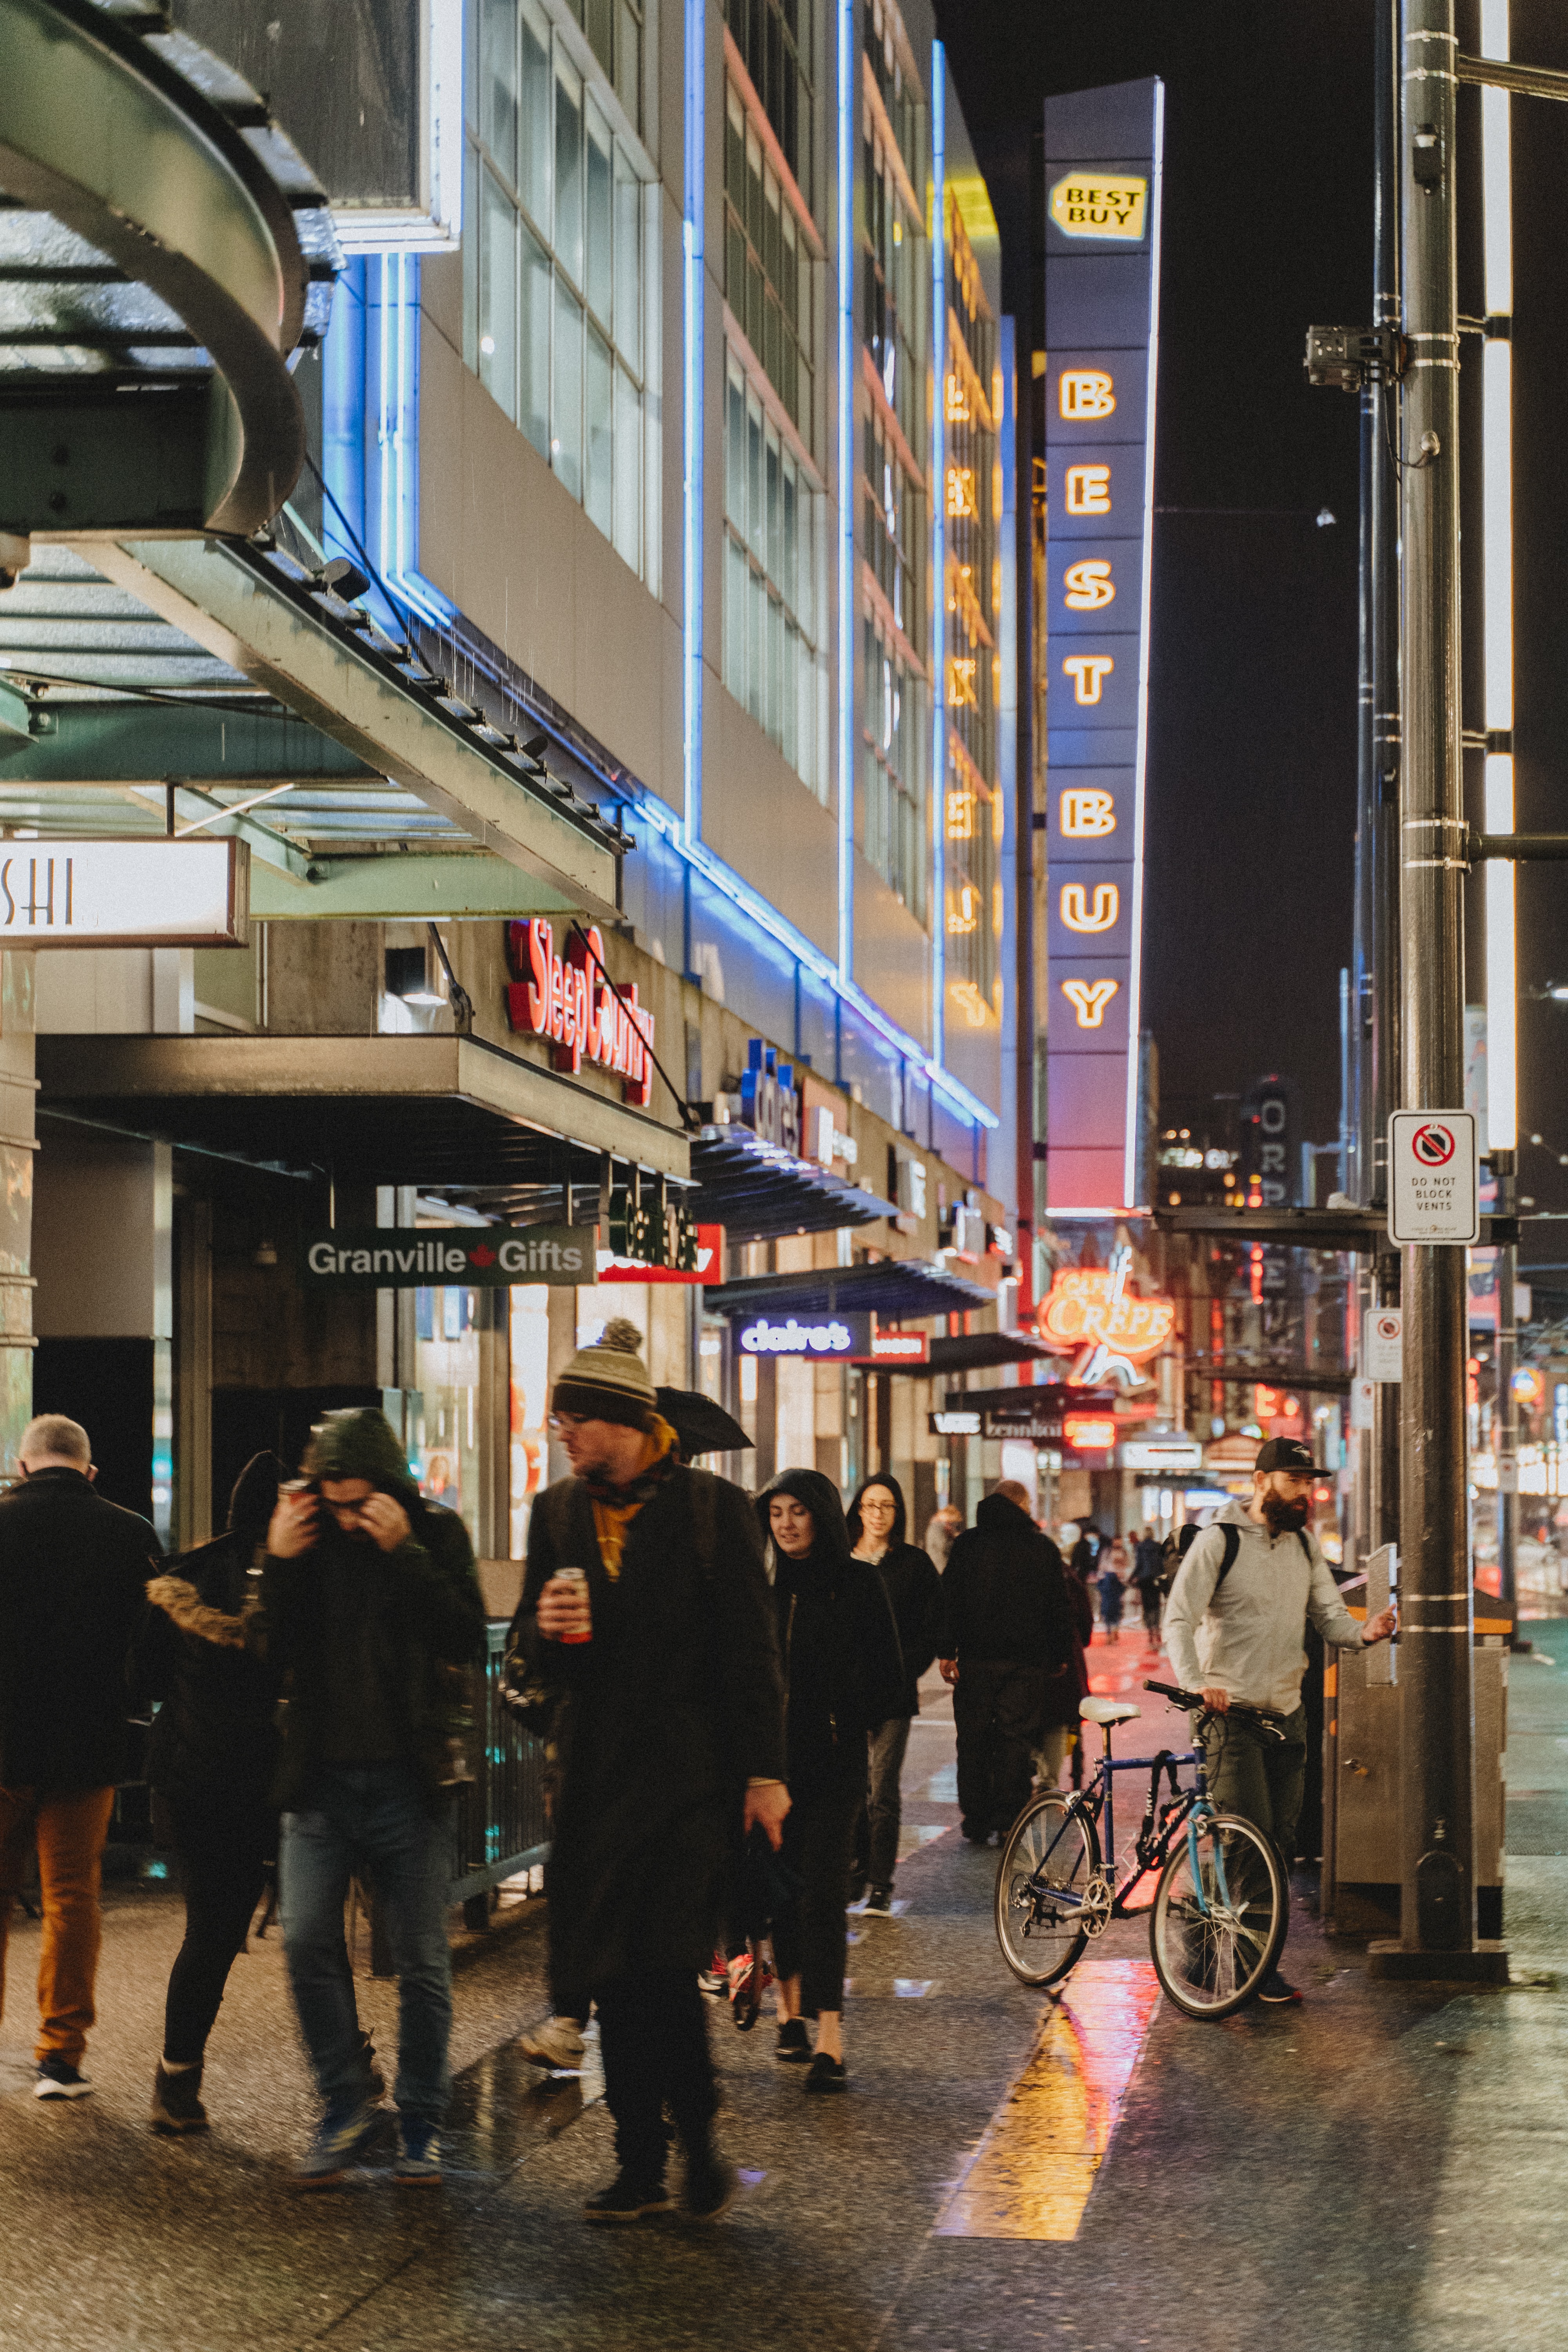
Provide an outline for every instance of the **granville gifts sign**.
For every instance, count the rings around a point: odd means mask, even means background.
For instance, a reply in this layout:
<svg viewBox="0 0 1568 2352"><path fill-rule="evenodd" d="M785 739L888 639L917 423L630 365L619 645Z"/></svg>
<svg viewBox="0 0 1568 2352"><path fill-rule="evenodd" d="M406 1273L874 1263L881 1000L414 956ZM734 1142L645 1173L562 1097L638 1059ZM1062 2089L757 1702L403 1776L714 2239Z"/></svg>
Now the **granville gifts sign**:
<svg viewBox="0 0 1568 2352"><path fill-rule="evenodd" d="M306 1288L368 1289L435 1286L507 1287L515 1285L590 1286L597 1280L596 1225L533 1225L522 1227L417 1227L327 1232L305 1236L302 1268Z"/></svg>

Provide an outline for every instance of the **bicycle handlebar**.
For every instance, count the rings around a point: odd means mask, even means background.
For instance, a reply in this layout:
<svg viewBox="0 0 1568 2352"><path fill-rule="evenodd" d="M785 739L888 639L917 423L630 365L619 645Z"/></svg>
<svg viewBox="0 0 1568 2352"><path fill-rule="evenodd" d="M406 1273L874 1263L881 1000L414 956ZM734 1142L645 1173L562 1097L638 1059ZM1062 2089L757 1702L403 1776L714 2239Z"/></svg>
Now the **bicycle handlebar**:
<svg viewBox="0 0 1568 2352"><path fill-rule="evenodd" d="M1177 1686L1149 1680L1142 1685L1152 1693L1164 1696L1189 1712L1212 1713L1217 1712L1208 1708L1202 1693L1194 1693ZM1276 1738L1282 1738L1283 1734L1278 1723L1263 1711L1236 1702L1224 1712L1257 1721Z"/></svg>

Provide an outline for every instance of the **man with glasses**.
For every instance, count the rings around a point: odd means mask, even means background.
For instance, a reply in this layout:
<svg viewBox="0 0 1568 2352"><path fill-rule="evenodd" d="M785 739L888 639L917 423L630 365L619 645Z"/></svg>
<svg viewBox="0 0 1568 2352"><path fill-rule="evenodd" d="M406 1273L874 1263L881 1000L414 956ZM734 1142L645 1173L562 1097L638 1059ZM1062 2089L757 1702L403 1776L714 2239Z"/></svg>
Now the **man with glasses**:
<svg viewBox="0 0 1568 2352"><path fill-rule="evenodd" d="M450 1966L447 1930L454 1731L463 1697L461 1670L477 1658L485 1619L471 1544L458 1515L422 1499L392 1428L379 1410L332 1413L312 1433L302 1480L281 1493L268 1532L263 1579L264 1642L285 1697L278 1800L283 1810L279 1876L285 1949L300 2028L326 2112L298 2184L311 2189L338 2182L378 2127L342 1925L351 1876L373 1883L400 1984L397 2180L411 2185L440 2181L438 2137L449 2090Z"/></svg>

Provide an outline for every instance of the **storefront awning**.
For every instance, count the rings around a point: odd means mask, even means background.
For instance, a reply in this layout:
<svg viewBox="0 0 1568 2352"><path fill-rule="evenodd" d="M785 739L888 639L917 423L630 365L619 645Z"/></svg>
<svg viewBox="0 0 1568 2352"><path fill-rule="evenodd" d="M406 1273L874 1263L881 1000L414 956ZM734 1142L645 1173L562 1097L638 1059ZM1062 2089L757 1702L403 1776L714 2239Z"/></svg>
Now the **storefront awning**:
<svg viewBox="0 0 1568 2352"><path fill-rule="evenodd" d="M927 1366L909 1366L909 1370L956 1375L1014 1364L1059 1363L1061 1360L1035 1339L1018 1332L992 1332L934 1338L931 1342Z"/></svg>
<svg viewBox="0 0 1568 2352"><path fill-rule="evenodd" d="M496 1206L527 1206L531 1192L568 1183L598 1185L605 1154L626 1165L685 1184L689 1175L688 1139L647 1114L609 1099L480 1040L454 1035L219 1037L44 1035L37 1040L40 1117L91 1123L293 1173L333 1176L338 1183L416 1185L424 1191L482 1195Z"/></svg>
<svg viewBox="0 0 1568 2352"><path fill-rule="evenodd" d="M737 1124L704 1127L691 1143L691 1173L699 1188L690 1204L698 1221L723 1224L730 1240L735 1243L861 1225L897 1214L896 1205L768 1142L750 1129Z"/></svg>
<svg viewBox="0 0 1568 2352"><path fill-rule="evenodd" d="M846 1313L867 1309L893 1323L995 1305L995 1291L925 1261L888 1259L875 1264L741 1278L705 1291L705 1309L723 1316Z"/></svg>

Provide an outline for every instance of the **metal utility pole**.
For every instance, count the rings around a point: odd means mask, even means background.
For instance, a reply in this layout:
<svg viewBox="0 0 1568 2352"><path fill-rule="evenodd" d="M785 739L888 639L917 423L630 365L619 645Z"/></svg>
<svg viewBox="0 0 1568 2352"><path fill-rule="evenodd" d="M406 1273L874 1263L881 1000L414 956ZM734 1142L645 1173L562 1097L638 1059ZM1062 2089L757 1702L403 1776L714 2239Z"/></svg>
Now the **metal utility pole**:
<svg viewBox="0 0 1568 2352"><path fill-rule="evenodd" d="M1401 428L1395 436L1401 494L1402 751L1400 766L1402 1107L1450 1109L1464 1102L1462 881L1467 843L1462 803L1458 541L1458 351L1455 202L1457 53L1454 0L1401 0L1399 125L1402 284L1405 366ZM1401 1473L1402 1909L1398 1948L1373 1950L1379 1973L1434 1975L1475 1969L1473 1664L1467 1503L1467 1255L1460 1246L1425 1244L1404 1251L1405 1328Z"/></svg>

